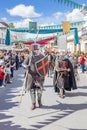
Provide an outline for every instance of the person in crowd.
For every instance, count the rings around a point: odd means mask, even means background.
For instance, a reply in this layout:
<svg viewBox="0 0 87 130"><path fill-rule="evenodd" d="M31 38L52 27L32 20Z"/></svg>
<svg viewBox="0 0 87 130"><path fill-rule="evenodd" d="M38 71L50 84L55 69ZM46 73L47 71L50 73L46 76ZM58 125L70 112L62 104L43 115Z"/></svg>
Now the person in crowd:
<svg viewBox="0 0 87 130"><path fill-rule="evenodd" d="M10 77L13 78L14 77L14 73L15 61L14 63L11 59L10 65L11 73Z"/></svg>
<svg viewBox="0 0 87 130"><path fill-rule="evenodd" d="M86 53L85 60L85 68L84 68L87 73L87 55Z"/></svg>
<svg viewBox="0 0 87 130"><path fill-rule="evenodd" d="M82 72L83 73L84 73L85 63L85 55L86 54L82 53L79 60L80 65Z"/></svg>
<svg viewBox="0 0 87 130"><path fill-rule="evenodd" d="M16 66L16 70L18 70L19 66L19 57L17 52L15 58Z"/></svg>
<svg viewBox="0 0 87 130"><path fill-rule="evenodd" d="M76 80L80 80L79 79L78 66L79 66L78 61L78 57L77 59L76 55L72 54L70 60L72 64L74 72L75 78Z"/></svg>
<svg viewBox="0 0 87 130"><path fill-rule="evenodd" d="M11 72L10 63L7 63L5 69L5 82L6 84L11 83L10 78Z"/></svg>
<svg viewBox="0 0 87 130"><path fill-rule="evenodd" d="M0 88L4 86L3 83L5 75L4 71L4 67L0 62Z"/></svg>

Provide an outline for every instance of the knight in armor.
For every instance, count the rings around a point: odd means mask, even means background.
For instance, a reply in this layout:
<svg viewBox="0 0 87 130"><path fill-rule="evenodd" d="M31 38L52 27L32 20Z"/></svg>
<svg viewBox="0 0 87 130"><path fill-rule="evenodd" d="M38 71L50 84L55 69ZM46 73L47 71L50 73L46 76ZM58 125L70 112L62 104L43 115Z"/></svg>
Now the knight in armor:
<svg viewBox="0 0 87 130"><path fill-rule="evenodd" d="M61 71L62 73L62 77L64 81L64 86L63 93L65 96L65 89L67 91L71 91L73 89L77 89L75 78L72 64L69 59L67 59L64 55L60 55L59 58L60 59L57 59L55 66L54 83L53 81L54 85L55 92L61 93L60 92L60 90L58 86L58 76L60 73Z"/></svg>
<svg viewBox="0 0 87 130"><path fill-rule="evenodd" d="M37 99L39 107L43 106L42 105L41 99L42 97L43 84L44 82L47 70L47 67L46 69L48 62L47 64L48 60L48 59L45 58L45 61L44 59L45 55L41 52L38 44L32 44L32 52L30 52L30 53L26 58L23 64L23 65L27 67L27 72L26 81L26 85L25 85L27 90L30 91L31 101L32 101L32 105L31 109L34 110L36 107L36 96L37 98ZM44 66L44 70L43 68Z"/></svg>

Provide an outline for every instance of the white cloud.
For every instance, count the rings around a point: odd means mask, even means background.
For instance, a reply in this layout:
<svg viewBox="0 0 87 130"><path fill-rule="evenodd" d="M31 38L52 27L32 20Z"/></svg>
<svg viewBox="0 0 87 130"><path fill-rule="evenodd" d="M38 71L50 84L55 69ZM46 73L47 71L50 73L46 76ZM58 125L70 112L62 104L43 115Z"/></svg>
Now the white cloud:
<svg viewBox="0 0 87 130"><path fill-rule="evenodd" d="M43 17L36 19L35 21L37 21L38 26L45 26L54 25L55 23L55 19L52 19L52 17L47 17L43 18L45 17L41 18ZM13 22L15 27L18 28L20 28L23 27L21 28L25 27L29 27L29 21L30 21L34 22L34 20L27 18L25 19L23 19L19 21Z"/></svg>
<svg viewBox="0 0 87 130"><path fill-rule="evenodd" d="M26 27L28 28L29 26L29 21L33 21L31 19L27 18L28 19L24 19L20 21L14 22L13 22L15 27L17 28L21 28Z"/></svg>
<svg viewBox="0 0 87 130"><path fill-rule="evenodd" d="M84 19L84 15L81 13L79 9L75 9L71 12L66 14L66 20L72 22L73 22L76 21L74 22L78 21L82 21Z"/></svg>
<svg viewBox="0 0 87 130"><path fill-rule="evenodd" d="M0 19L3 21L7 21L7 19L8 18L4 17Z"/></svg>
<svg viewBox="0 0 87 130"><path fill-rule="evenodd" d="M65 13L60 12L56 12L53 14L47 17L41 17L35 18L32 20L28 18L23 19L17 22L14 22L15 27L29 27L29 21L37 21L38 26L47 26L57 24L61 24L63 20L64 21L68 21L73 22L87 20L87 16L85 16L81 13L79 9L75 9L71 12L63 12Z"/></svg>
<svg viewBox="0 0 87 130"><path fill-rule="evenodd" d="M41 17L36 20L41 26L47 26L56 24L60 24L61 22L62 21L66 18L64 13L60 12L56 12L51 15L46 17Z"/></svg>
<svg viewBox="0 0 87 130"><path fill-rule="evenodd" d="M42 15L40 13L36 13L34 7L34 6L29 5L31 6L26 6L23 4L19 4L21 5L18 5L11 9L7 9L7 11L10 15L15 16L19 16L23 18L28 18L39 17Z"/></svg>
<svg viewBox="0 0 87 130"><path fill-rule="evenodd" d="M60 18L63 14L62 12L57 12L53 14L53 15L55 19L55 20L59 20Z"/></svg>

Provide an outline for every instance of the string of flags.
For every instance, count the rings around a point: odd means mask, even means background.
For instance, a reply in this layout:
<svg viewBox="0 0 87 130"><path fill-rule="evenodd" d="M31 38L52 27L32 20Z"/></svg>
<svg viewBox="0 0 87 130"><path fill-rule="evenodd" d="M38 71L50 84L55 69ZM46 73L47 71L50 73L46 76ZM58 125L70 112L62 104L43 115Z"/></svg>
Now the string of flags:
<svg viewBox="0 0 87 130"><path fill-rule="evenodd" d="M58 3L65 4L67 6L75 8L82 9L83 7L83 5L80 4L71 0L57 0ZM85 10L87 10L87 6L84 6L84 11Z"/></svg>

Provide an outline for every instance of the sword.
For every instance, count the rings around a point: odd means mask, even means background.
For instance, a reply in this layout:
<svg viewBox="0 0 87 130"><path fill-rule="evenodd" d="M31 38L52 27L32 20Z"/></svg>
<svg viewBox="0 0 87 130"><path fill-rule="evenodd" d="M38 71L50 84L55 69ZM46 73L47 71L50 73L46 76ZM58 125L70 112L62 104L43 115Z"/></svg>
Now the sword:
<svg viewBox="0 0 87 130"><path fill-rule="evenodd" d="M23 102L22 101L23 92L24 92L26 88L26 84L28 76L29 71L27 69L25 76L22 88L21 93L19 99L19 103ZM29 64L26 66L29 67L30 67L32 58L32 53L30 56ZM25 66L25 69L26 67L23 63L23 66Z"/></svg>
<svg viewBox="0 0 87 130"><path fill-rule="evenodd" d="M28 75L28 71L27 71L25 76L22 88L21 93L19 99L19 103L23 102L22 101L22 98L23 94L25 91L26 87L26 83Z"/></svg>

